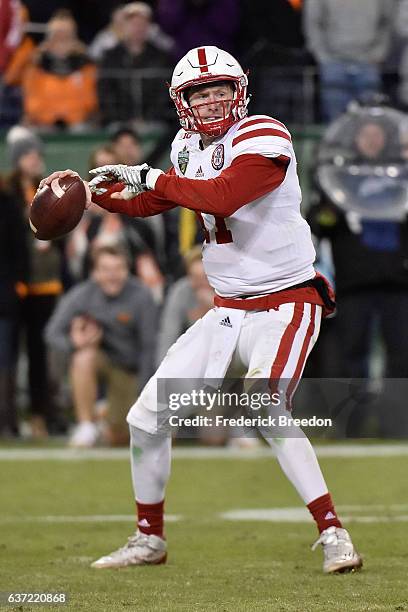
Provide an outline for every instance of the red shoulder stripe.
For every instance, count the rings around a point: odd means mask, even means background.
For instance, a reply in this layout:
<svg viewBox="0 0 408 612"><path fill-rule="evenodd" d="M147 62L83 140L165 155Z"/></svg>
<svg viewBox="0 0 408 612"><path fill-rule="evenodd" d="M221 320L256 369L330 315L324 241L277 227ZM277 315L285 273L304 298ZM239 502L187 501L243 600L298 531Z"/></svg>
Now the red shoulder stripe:
<svg viewBox="0 0 408 612"><path fill-rule="evenodd" d="M279 121L274 119L268 118L253 118L255 119L251 119L245 123L240 125L238 129L238 131L247 127L249 127L253 125L265 123L272 123L276 125L278 125L284 128L285 129L287 129L285 125Z"/></svg>
<svg viewBox="0 0 408 612"><path fill-rule="evenodd" d="M252 131L242 134L234 138L232 145L233 146L247 139L264 136L272 136L284 138L290 142L291 140L290 136L284 132L280 130L276 130L271 128L265 128L261 129L253 130Z"/></svg>

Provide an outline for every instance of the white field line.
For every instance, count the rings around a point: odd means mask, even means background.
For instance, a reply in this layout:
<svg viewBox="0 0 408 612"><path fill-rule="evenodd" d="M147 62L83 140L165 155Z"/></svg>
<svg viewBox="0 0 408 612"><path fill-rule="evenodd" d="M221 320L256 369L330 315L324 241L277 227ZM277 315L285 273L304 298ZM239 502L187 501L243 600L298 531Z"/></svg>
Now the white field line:
<svg viewBox="0 0 408 612"><path fill-rule="evenodd" d="M109 522L114 523L120 523L124 522L135 523L136 519L135 515L130 514L128 515L81 515L76 516L72 515L55 515L35 516L13 517L0 517L0 524L11 523L105 523ZM165 515L165 522L176 522L182 519L182 515Z"/></svg>
<svg viewBox="0 0 408 612"><path fill-rule="evenodd" d="M87 449L79 450L66 448L58 449L49 448L33 449L10 448L0 449L0 461L31 461L40 460L71 461L94 460L99 461L126 460L130 457L128 449ZM408 456L408 440L407 443L389 444L344 444L316 445L315 449L318 457L329 458L380 457ZM241 459L246 460L273 457L273 453L267 446L256 449L216 448L198 447L177 447L173 449L173 457L177 459Z"/></svg>
<svg viewBox="0 0 408 612"><path fill-rule="evenodd" d="M242 522L305 523L312 523L313 519L308 511L302 507L289 507L285 508L251 509L238 509L218 514L216 518L227 521ZM0 524L30 524L34 523L53 524L92 523L135 523L135 515L81 515L76 516L54 515L46 515L44 516L7 517L0 518ZM360 515L356 514L342 515L342 521L346 523L383 523L408 522L408 514L390 514L391 510L401 509L401 505L384 507L385 514L379 515ZM350 512L357 512L363 510L368 513L372 510L382 508L378 506L348 506ZM177 522L183 519L183 515L166 515L164 520L169 523Z"/></svg>
<svg viewBox="0 0 408 612"><path fill-rule="evenodd" d="M364 512L368 510L382 513L408 511L408 504L381 504L359 505L336 505L336 509L342 512Z"/></svg>
<svg viewBox="0 0 408 612"><path fill-rule="evenodd" d="M309 523L313 522L313 518L307 509L300 507L291 507L289 508L251 509L234 510L227 512L221 513L220 517L225 520L235 521L256 522L293 523ZM351 522L360 523L377 523L400 522L408 522L408 514L406 515L366 515L362 516L356 515L341 515L341 521L347 523ZM370 512L370 505L364 508L366 512ZM354 507L349 506L350 510Z"/></svg>

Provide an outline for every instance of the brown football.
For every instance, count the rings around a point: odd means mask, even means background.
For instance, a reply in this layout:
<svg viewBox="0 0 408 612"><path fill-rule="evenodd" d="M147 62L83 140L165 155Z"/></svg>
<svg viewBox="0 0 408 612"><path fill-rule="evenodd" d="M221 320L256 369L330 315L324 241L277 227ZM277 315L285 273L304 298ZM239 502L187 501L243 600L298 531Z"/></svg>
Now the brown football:
<svg viewBox="0 0 408 612"><path fill-rule="evenodd" d="M43 240L52 240L63 236L73 230L82 218L86 203L86 196L85 185L80 177L68 177L62 178L57 178L53 180L50 186L46 185L36 193L31 205L29 218L30 226L37 238Z"/></svg>

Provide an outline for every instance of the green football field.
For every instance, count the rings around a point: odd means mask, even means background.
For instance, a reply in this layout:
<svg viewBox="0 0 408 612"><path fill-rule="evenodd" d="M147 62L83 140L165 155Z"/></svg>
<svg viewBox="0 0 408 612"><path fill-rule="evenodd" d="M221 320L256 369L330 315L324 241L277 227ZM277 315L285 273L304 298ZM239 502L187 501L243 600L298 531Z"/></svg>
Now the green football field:
<svg viewBox="0 0 408 612"><path fill-rule="evenodd" d="M382 447L367 446L373 456L322 457L321 463L338 507L365 561L364 571L346 575L326 576L321 573L322 554L320 548L312 554L310 547L318 534L296 494L284 477L273 457L246 454L236 457L216 452L203 456L182 449L173 461L173 470L167 498L169 557L167 565L119 570L96 570L89 567L91 560L123 544L134 528L132 495L128 463L124 454L104 451L75 455L54 450L0 449L1 498L0 517L0 592L68 592L70 602L65 605L7 605L4 609L24 612L29 610L166 611L342 611L408 610L408 453L396 446L392 456L380 456Z"/></svg>

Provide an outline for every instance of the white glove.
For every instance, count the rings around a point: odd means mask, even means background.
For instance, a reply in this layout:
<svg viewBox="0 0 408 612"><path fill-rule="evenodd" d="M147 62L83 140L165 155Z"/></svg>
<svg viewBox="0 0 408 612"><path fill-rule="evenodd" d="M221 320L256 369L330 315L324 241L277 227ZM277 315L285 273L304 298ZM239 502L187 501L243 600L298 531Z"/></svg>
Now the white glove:
<svg viewBox="0 0 408 612"><path fill-rule="evenodd" d="M89 184L91 192L98 193L97 190L101 190L100 183L106 181L110 182L114 181L124 183L128 192L130 197L134 197L147 190L154 189L158 177L163 173L161 170L152 168L146 164L134 166L129 166L122 164L116 165L107 165L90 170L90 174L95 175L95 178L91 180Z"/></svg>
<svg viewBox="0 0 408 612"><path fill-rule="evenodd" d="M114 182L113 178L106 175L101 174L94 177L88 184L89 189L91 194L102 195L107 192L107 188L102 186L103 183L109 183Z"/></svg>
<svg viewBox="0 0 408 612"><path fill-rule="evenodd" d="M91 195L95 194L98 196L105 194L108 190L107 184L118 182L112 175L101 174L96 176L90 181L88 185ZM114 193L111 197L116 198L120 193L120 199L127 200L133 199L142 192L142 190L136 191L134 187L130 188L126 186L121 191Z"/></svg>

